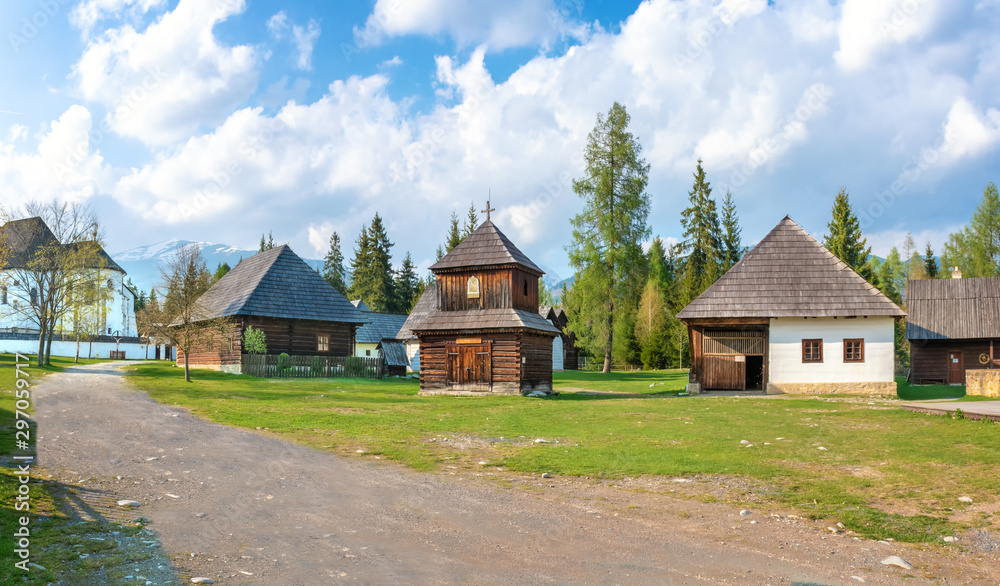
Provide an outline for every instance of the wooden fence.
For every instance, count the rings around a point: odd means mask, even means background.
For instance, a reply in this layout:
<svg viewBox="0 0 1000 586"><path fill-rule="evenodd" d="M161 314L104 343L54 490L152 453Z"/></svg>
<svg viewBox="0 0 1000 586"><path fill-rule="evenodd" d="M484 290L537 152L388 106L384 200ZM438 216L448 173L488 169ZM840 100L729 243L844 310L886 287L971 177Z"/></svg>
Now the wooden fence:
<svg viewBox="0 0 1000 586"><path fill-rule="evenodd" d="M384 365L382 357L354 357L268 355L243 354L241 358L241 373L264 378L326 378L337 377L382 379L384 371Z"/></svg>

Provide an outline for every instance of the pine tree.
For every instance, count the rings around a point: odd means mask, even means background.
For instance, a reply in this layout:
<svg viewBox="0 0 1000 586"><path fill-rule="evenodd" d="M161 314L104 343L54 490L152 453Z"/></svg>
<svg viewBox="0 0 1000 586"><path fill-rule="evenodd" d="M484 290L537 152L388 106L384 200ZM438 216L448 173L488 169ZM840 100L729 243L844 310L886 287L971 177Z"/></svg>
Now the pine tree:
<svg viewBox="0 0 1000 586"><path fill-rule="evenodd" d="M362 225L361 230L357 239L353 258L350 264L351 276L351 284L348 297L352 299L364 299L372 287L373 278L372 273L371 251L372 246L366 225Z"/></svg>
<svg viewBox="0 0 1000 586"><path fill-rule="evenodd" d="M724 274L741 259L746 250L742 243L741 235L742 231L731 193L728 189L722 205L722 233L720 245L720 251L721 261L720 274Z"/></svg>
<svg viewBox="0 0 1000 586"><path fill-rule="evenodd" d="M692 189L689 193L689 207L681 212L681 223L684 230L683 252L688 253L684 269L684 303L692 301L720 277L721 251L721 243L719 237L721 230L715 202L711 197L712 190L699 158L694 176L695 180Z"/></svg>
<svg viewBox="0 0 1000 586"><path fill-rule="evenodd" d="M264 234L262 233L259 246L259 252L263 252L267 249L267 245Z"/></svg>
<svg viewBox="0 0 1000 586"><path fill-rule="evenodd" d="M420 287L420 281L416 273L416 268L408 251L405 256L402 264L395 277L395 286L396 300L395 311L401 313L409 313L417 301Z"/></svg>
<svg viewBox="0 0 1000 586"><path fill-rule="evenodd" d="M929 240L926 245L924 260L925 272L928 278L933 279L938 278L939 272L937 261L934 257L934 254Z"/></svg>
<svg viewBox="0 0 1000 586"><path fill-rule="evenodd" d="M661 289L661 292L666 292L673 280L673 269L668 260L667 254L662 240L658 235L653 241L647 254L649 266L649 279L656 283Z"/></svg>
<svg viewBox="0 0 1000 586"><path fill-rule="evenodd" d="M387 313L394 313L397 309L397 303L394 290L393 271L391 256L391 249L394 245L389 239L381 217L376 213L368 230L368 235L370 243L371 282L366 296L361 297L374 312Z"/></svg>
<svg viewBox="0 0 1000 586"><path fill-rule="evenodd" d="M459 221L457 213L453 212L451 217L449 230L445 244L446 252L449 252L457 246L463 239L459 227Z"/></svg>
<svg viewBox="0 0 1000 586"><path fill-rule="evenodd" d="M828 225L829 233L825 238L823 243L825 247L847 265L872 284L878 284L870 262L871 250L861 232L859 220L852 210L846 189L841 188L836 197L832 212L832 218Z"/></svg>
<svg viewBox="0 0 1000 586"><path fill-rule="evenodd" d="M341 240L338 232L332 232L329 242L329 248L324 260L322 275L336 290L346 295L348 291L346 279L347 276L344 264L344 258L341 248Z"/></svg>
<svg viewBox="0 0 1000 586"><path fill-rule="evenodd" d="M269 250L273 249L275 247L275 243L273 237L273 232L269 232L267 245L266 249Z"/></svg>
<svg viewBox="0 0 1000 586"><path fill-rule="evenodd" d="M462 239L463 240L469 236L475 231L479 224L479 217L474 203L471 203L463 226Z"/></svg>
<svg viewBox="0 0 1000 586"><path fill-rule="evenodd" d="M227 274L231 269L227 262L223 262L218 264L213 276L213 282L217 281Z"/></svg>
<svg viewBox="0 0 1000 586"><path fill-rule="evenodd" d="M650 235L647 220L650 208L650 197L645 191L648 181L649 166L641 156L641 144L628 130L630 118L625 108L616 102L606 115L598 114L596 126L589 135L585 154L586 168L584 178L574 181L573 189L584 201L584 210L572 219L573 241L568 249L570 260L578 274L571 295L575 297L575 311L569 313L569 329L577 334L579 342L591 355L604 355L603 372L611 372L612 357L631 361L639 357L634 340L634 314L646 275L646 259L640 244Z"/></svg>

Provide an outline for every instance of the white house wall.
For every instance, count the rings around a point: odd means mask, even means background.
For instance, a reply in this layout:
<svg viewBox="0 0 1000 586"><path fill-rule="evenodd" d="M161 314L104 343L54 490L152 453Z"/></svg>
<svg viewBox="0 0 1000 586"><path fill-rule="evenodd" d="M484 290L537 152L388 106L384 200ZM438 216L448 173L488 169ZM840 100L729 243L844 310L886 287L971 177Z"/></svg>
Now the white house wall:
<svg viewBox="0 0 1000 586"><path fill-rule="evenodd" d="M769 384L784 392L837 390L838 385L849 391L852 384L860 390L889 390L888 384L894 389L894 319L890 317L859 317L853 318L778 318L770 319L769 336ZM864 340L864 362L856 363L843 362L843 339L860 338ZM823 361L819 363L803 363L802 358L802 343L803 339L823 339Z"/></svg>
<svg viewBox="0 0 1000 586"><path fill-rule="evenodd" d="M357 343L355 345L355 357L367 357L374 358L380 355L377 344Z"/></svg>
<svg viewBox="0 0 1000 586"><path fill-rule="evenodd" d="M563 372L564 368L564 357L563 342L560 336L556 336L553 340L553 347L552 351L553 361L553 371Z"/></svg>
<svg viewBox="0 0 1000 586"><path fill-rule="evenodd" d="M409 363L407 370L413 372L420 372L420 366L419 343L417 340L408 340L405 344L406 352Z"/></svg>
<svg viewBox="0 0 1000 586"><path fill-rule="evenodd" d="M80 358L100 358L107 359L111 356L110 352L116 350L125 352L125 358L131 360L153 359L155 355L155 346L143 344L127 343L118 344L107 342L80 342L79 352ZM38 351L38 340L0 340L0 354L14 353L18 352L25 355L36 355ZM53 341L51 349L51 356L70 357L76 356L77 346L75 341Z"/></svg>

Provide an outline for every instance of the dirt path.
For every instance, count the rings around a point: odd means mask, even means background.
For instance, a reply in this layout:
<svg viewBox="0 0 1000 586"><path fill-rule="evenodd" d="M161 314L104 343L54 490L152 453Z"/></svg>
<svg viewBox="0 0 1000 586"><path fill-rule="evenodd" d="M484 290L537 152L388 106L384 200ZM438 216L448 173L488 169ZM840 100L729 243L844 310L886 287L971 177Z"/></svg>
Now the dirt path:
<svg viewBox="0 0 1000 586"><path fill-rule="evenodd" d="M35 389L40 464L63 483L85 482L96 510L112 510L116 499L134 499L144 504L135 514L148 515L185 583L192 576L209 576L219 584L429 583L518 584L555 583L606 584L784 584L798 582L827 584L898 583L908 574L908 582L998 583L986 573L997 566L996 553L966 554L957 548L915 547L858 540L846 535L826 535L803 520L773 518L757 511L742 518L737 509L558 479L543 482L523 476L533 490L511 489L459 477L418 473L389 464L322 453L258 433L207 422L131 389L113 364L79 367L47 378ZM897 553L917 566L908 571L880 564L880 560Z"/></svg>

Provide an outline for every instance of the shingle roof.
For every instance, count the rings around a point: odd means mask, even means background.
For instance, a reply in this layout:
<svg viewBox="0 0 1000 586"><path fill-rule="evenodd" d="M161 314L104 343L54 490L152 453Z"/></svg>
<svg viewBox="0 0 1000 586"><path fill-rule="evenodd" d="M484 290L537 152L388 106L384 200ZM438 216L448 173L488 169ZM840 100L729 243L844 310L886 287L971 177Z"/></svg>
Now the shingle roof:
<svg viewBox="0 0 1000 586"><path fill-rule="evenodd" d="M404 315L377 313L373 312L364 312L362 317L370 322L357 329L356 336L356 343L378 344L385 339L395 339L397 333L406 321L408 316Z"/></svg>
<svg viewBox="0 0 1000 586"><path fill-rule="evenodd" d="M116 262L112 258L99 244L94 241L84 241L84 242L62 245L67 248L75 248L79 249L82 246L96 246L97 248L95 252L96 256L88 268L95 268L113 270L126 275L126 271Z"/></svg>
<svg viewBox="0 0 1000 586"><path fill-rule="evenodd" d="M908 284L908 308L907 339L914 340L978 339L1000 337L1000 277L912 280Z"/></svg>
<svg viewBox="0 0 1000 586"><path fill-rule="evenodd" d="M439 300L438 291L436 285L432 285L427 287L403 324L395 337L401 340L415 339L416 335L413 331L414 326L429 317L430 315L438 310Z"/></svg>
<svg viewBox="0 0 1000 586"><path fill-rule="evenodd" d="M388 366L409 366L409 360L407 356L405 346L403 342L399 340L384 340L380 342L380 347L382 351L382 356Z"/></svg>
<svg viewBox="0 0 1000 586"><path fill-rule="evenodd" d="M431 266L430 270L434 272L474 267L490 266L517 265L541 276L544 272L521 252L489 219L488 220L482 224L469 236L436 263Z"/></svg>
<svg viewBox="0 0 1000 586"><path fill-rule="evenodd" d="M9 221L0 228L0 246L6 248L8 253L7 261L3 268L25 268L35 251L38 247L58 243L57 239L48 227L40 217Z"/></svg>
<svg viewBox="0 0 1000 586"><path fill-rule="evenodd" d="M787 216L731 269L676 316L682 319L713 318L741 318L865 316L886 316L901 317L907 315L899 307L840 260Z"/></svg>
<svg viewBox="0 0 1000 586"><path fill-rule="evenodd" d="M362 313L285 244L243 260L210 288L198 301L201 308L200 314L206 319L239 315L363 324L367 321Z"/></svg>
<svg viewBox="0 0 1000 586"><path fill-rule="evenodd" d="M360 299L359 299L349 301L355 307L362 311L366 312L370 312L372 310Z"/></svg>

